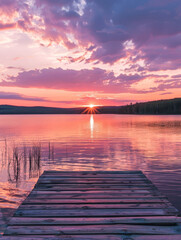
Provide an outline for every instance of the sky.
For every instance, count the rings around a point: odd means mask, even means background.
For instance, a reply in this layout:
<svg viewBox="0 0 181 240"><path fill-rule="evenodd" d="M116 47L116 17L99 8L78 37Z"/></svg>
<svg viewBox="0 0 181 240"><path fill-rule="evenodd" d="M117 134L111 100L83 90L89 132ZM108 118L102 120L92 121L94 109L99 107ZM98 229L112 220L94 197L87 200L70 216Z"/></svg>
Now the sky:
<svg viewBox="0 0 181 240"><path fill-rule="evenodd" d="M99 105L122 105L139 102L181 97L181 0L74 0L0 0L0 104L6 104L30 106L73 107L86 106L90 104Z"/></svg>

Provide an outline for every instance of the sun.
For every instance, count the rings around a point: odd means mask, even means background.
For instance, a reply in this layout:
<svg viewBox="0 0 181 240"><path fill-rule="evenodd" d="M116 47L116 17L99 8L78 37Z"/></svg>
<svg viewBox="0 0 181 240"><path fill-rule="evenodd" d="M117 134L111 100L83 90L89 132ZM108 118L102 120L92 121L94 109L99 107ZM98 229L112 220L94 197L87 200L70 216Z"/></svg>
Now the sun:
<svg viewBox="0 0 181 240"><path fill-rule="evenodd" d="M91 104L87 105L87 106L83 111L82 113L93 114L99 113L98 108L97 110L98 107L97 106L93 104Z"/></svg>

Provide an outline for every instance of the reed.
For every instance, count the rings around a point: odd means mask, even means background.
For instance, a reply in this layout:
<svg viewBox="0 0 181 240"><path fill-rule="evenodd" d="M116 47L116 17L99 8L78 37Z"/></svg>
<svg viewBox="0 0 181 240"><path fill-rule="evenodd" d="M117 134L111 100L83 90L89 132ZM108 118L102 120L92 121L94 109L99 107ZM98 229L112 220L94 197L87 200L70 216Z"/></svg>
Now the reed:
<svg viewBox="0 0 181 240"><path fill-rule="evenodd" d="M45 158L51 161L54 161L54 157L55 153L54 144L50 142L49 142L47 147L42 149L41 143L37 142L29 146L15 143L11 144L5 139L4 141L2 153L2 159L6 160L5 159L5 156L7 156L7 160L4 164L8 167L7 168L9 179L9 181L15 183L19 183L21 179L21 178L25 180L25 179L39 176L41 168L41 160ZM3 160L2 163L3 165Z"/></svg>
<svg viewBox="0 0 181 240"><path fill-rule="evenodd" d="M48 154L48 159L50 160L54 160L54 146L50 141L48 144L48 151L49 149Z"/></svg>
<svg viewBox="0 0 181 240"><path fill-rule="evenodd" d="M41 163L41 143L37 143L32 146L26 147L28 146L19 147L21 146L18 147L14 145L12 149L11 155L8 151L8 167L7 165L9 180L11 182L17 183L19 182L21 177L20 176L21 174L24 175L24 179L29 172L29 178L36 176L40 173Z"/></svg>

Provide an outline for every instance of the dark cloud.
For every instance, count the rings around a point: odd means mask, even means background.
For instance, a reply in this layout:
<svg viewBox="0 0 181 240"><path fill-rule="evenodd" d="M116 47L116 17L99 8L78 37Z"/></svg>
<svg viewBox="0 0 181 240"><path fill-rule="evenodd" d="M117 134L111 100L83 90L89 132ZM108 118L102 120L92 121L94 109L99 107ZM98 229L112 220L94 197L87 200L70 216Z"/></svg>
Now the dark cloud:
<svg viewBox="0 0 181 240"><path fill-rule="evenodd" d="M47 38L50 33L51 40L54 36L56 40L61 36L66 46L70 42L64 34L64 32L73 34L78 43L82 45L89 45L94 46L94 49L89 47L92 52L91 58L87 61L94 61L106 63L113 63L120 59L125 57L127 53L123 44L127 41L131 41L134 43L135 49L131 54L137 56L140 50L146 61L146 68L151 70L162 69L175 69L180 67L180 60L178 64L177 60L181 54L180 44L181 24L180 26L181 18L179 10L181 10L180 1L176 0L170 1L165 1L149 0L133 0L129 1L125 0L116 0L112 1L108 0L88 0L84 6L82 15L78 14L76 18L72 19L71 13L77 11L77 5L72 1L59 1L54 5L51 1L38 1L39 6L43 7L47 14L45 16L43 10L41 14L43 18L46 19L46 24ZM66 24L62 20L63 10L54 9L56 5L67 8L67 20L69 20ZM54 33L48 30L53 28L56 29ZM176 49L172 52L174 47ZM78 3L80 1L74 1Z"/></svg>
<svg viewBox="0 0 181 240"><path fill-rule="evenodd" d="M13 12L19 12L19 18L16 25L25 31L29 31L41 35L43 39L47 39L51 42L63 43L67 48L73 48L80 45L93 53L88 61L95 61L107 63L113 63L119 59L123 58L128 54L124 44L127 41L133 41L135 48L132 52L132 55L138 56L141 51L146 61L146 68L155 69L152 63L154 60L158 66L162 68L165 62L165 68L172 69L181 67L176 60L181 54L181 7L180 0L138 0L116 0L112 1L108 0L86 0L85 4L80 0L35 0L32 6L31 2L16 0L1 0L0 5L0 11L9 15ZM7 23L0 28L13 27L15 23ZM39 20L33 18L34 15L39 16ZM172 61L172 64L168 65L168 61ZM176 53L176 59L173 57ZM175 50L172 55L173 48Z"/></svg>
<svg viewBox="0 0 181 240"><path fill-rule="evenodd" d="M85 4L80 0L35 0L32 5L31 1L19 0L0 0L0 13L10 16L15 13L19 15L16 23L0 23L0 29L4 29L18 27L24 31L36 34L49 41L63 44L69 49L79 47L84 48L86 53L89 52L89 56L88 60L84 54L80 57L68 56L69 62L93 62L95 65L99 63L113 64L120 59L127 59L129 64L128 70L140 72L140 75L136 74L131 75L122 74L116 78L113 74L97 68L90 70L84 69L79 71L71 70L64 70L60 68L54 69L53 68L20 72L17 77L10 77L8 82L4 81L0 85L7 86L32 87L43 88L61 89L77 91L99 91L112 93L129 92L140 92L131 88L131 85L140 81L146 78L150 71L179 69L181 66L180 55L181 57L181 5L180 0L121 0L85 0ZM141 92L161 91L171 88L180 88L180 78L176 76L167 81L161 80L158 86ZM140 59L145 63L140 66L138 62Z"/></svg>

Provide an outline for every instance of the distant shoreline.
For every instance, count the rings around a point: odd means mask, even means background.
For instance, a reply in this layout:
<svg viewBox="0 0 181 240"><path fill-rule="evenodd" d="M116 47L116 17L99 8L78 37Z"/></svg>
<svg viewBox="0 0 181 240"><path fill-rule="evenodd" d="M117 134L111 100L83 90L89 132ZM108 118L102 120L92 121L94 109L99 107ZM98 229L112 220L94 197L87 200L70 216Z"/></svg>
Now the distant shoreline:
<svg viewBox="0 0 181 240"><path fill-rule="evenodd" d="M123 114L146 115L180 115L181 113L181 98L174 98L176 99L162 100L154 101L132 104L131 104L123 106L101 106L95 107L96 109L96 113L93 112L95 111L86 111L86 109L90 109L85 107L73 108L63 108L43 107L39 106L33 107L20 106L4 105L0 105L0 115L28 115L32 114L33 115L54 114L58 115L59 114L110 114Z"/></svg>
<svg viewBox="0 0 181 240"><path fill-rule="evenodd" d="M167 115L165 116L173 115L177 116L181 115L181 113L175 114L177 113L172 113L168 114L164 113L157 114L153 114L149 113L151 114L145 113L146 114L136 113L89 113L85 114L81 113L0 113L0 116L7 115L138 115L147 116L151 115L160 116L158 115L162 116Z"/></svg>

